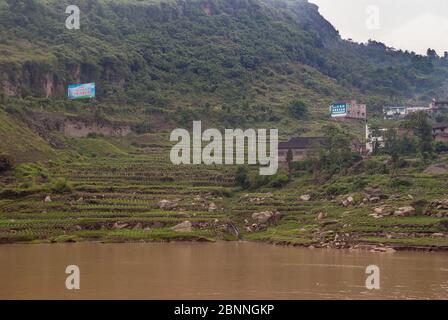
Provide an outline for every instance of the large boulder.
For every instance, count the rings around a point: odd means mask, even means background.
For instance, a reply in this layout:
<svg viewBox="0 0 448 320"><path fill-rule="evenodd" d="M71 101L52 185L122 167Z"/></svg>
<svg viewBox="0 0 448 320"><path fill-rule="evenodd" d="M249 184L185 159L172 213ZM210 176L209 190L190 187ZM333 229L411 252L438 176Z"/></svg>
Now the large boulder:
<svg viewBox="0 0 448 320"><path fill-rule="evenodd" d="M252 214L252 219L256 221L260 224L265 224L276 219L281 215L279 212L265 211L266 212L261 212Z"/></svg>
<svg viewBox="0 0 448 320"><path fill-rule="evenodd" d="M354 204L355 201L353 197L351 196L348 197L341 202L341 204L345 207L349 206Z"/></svg>
<svg viewBox="0 0 448 320"><path fill-rule="evenodd" d="M308 195L304 195L300 196L300 200L303 201L310 201L311 197L311 196L307 194Z"/></svg>
<svg viewBox="0 0 448 320"><path fill-rule="evenodd" d="M443 233L433 233L431 236L431 237L436 238L444 238L445 236L445 234Z"/></svg>
<svg viewBox="0 0 448 320"><path fill-rule="evenodd" d="M392 253L396 252L396 250L390 247L385 247L377 246L370 250L371 253Z"/></svg>
<svg viewBox="0 0 448 320"><path fill-rule="evenodd" d="M367 196L372 197L383 197L383 191L378 187L366 187L364 190L364 194Z"/></svg>
<svg viewBox="0 0 448 320"><path fill-rule="evenodd" d="M178 203L178 200L168 200L164 199L160 201L159 201L157 205L158 208L164 210L171 210L177 207Z"/></svg>
<svg viewBox="0 0 448 320"><path fill-rule="evenodd" d="M382 215L384 212L385 206L380 206L382 207L375 208L374 211L375 214Z"/></svg>
<svg viewBox="0 0 448 320"><path fill-rule="evenodd" d="M120 230L128 227L129 225L125 223L122 223L118 221L118 222L115 223L112 228L116 230Z"/></svg>
<svg viewBox="0 0 448 320"><path fill-rule="evenodd" d="M317 215L316 219L319 220L324 220L322 219L326 218L327 214L323 212L319 212Z"/></svg>
<svg viewBox="0 0 448 320"><path fill-rule="evenodd" d="M396 252L396 250L390 247L385 247L381 245L365 244L358 244L353 247L352 248L352 249L357 250L365 250L369 251L373 253L392 253Z"/></svg>
<svg viewBox="0 0 448 320"><path fill-rule="evenodd" d="M141 230L143 227L142 223L138 222L140 223L138 223L132 228L135 230Z"/></svg>
<svg viewBox="0 0 448 320"><path fill-rule="evenodd" d="M410 206L405 206L400 208L394 212L394 216L402 216L404 217L409 216L413 216L416 214L416 210L414 207Z"/></svg>
<svg viewBox="0 0 448 320"><path fill-rule="evenodd" d="M185 221L171 228L172 231L179 232L192 232L192 223L189 221Z"/></svg>
<svg viewBox="0 0 448 320"><path fill-rule="evenodd" d="M209 204L208 210L211 214L211 212L214 212L219 208L215 205L217 204L214 204L213 202Z"/></svg>
<svg viewBox="0 0 448 320"><path fill-rule="evenodd" d="M385 199L388 198L388 197L384 195L383 191L378 187L366 187L364 190L364 198L363 202L366 203L376 203L380 201L381 199Z"/></svg>
<svg viewBox="0 0 448 320"><path fill-rule="evenodd" d="M448 199L444 199L440 200L433 200L427 207L425 211L425 214L431 216L440 218L443 217L448 216Z"/></svg>
<svg viewBox="0 0 448 320"><path fill-rule="evenodd" d="M379 216L389 216L393 214L394 212L394 211L390 206L386 205L382 205L382 206L375 208L374 209L374 213L372 214Z"/></svg>
<svg viewBox="0 0 448 320"><path fill-rule="evenodd" d="M435 164L430 166L423 172L426 174L447 174L448 172L448 164Z"/></svg>

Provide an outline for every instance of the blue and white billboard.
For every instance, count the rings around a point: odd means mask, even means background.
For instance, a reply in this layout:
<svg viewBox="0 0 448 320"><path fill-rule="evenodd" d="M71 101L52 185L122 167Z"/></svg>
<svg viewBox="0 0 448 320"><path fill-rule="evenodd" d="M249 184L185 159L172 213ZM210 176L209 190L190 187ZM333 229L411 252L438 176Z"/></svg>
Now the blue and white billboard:
<svg viewBox="0 0 448 320"><path fill-rule="evenodd" d="M90 99L95 98L95 83L88 83L86 84L70 84L68 87L68 98L72 100L81 99Z"/></svg>
<svg viewBox="0 0 448 320"><path fill-rule="evenodd" d="M330 106L330 112L332 117L342 117L347 115L347 113L348 107L346 103L335 103Z"/></svg>

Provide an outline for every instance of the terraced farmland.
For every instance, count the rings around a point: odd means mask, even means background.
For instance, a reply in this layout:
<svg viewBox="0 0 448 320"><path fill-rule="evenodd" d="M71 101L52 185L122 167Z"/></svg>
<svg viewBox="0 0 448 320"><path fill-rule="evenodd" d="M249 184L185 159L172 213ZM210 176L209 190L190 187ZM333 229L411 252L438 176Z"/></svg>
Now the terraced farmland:
<svg viewBox="0 0 448 320"><path fill-rule="evenodd" d="M182 240L186 241L245 240L304 246L343 248L367 245L383 245L398 248L448 249L448 202L445 191L448 186L447 176L433 176L412 172L402 172L398 178L401 182L395 186L390 176L380 174L367 176L368 185L377 185L385 194L375 202L365 201L363 187L337 195L329 195L328 191L337 188L344 190L353 185L358 176L342 176L322 185L314 183L311 176L298 174L293 181L283 188L263 187L253 191L241 190L235 186L235 166L173 166L169 160L169 146L155 141L159 137L150 137L151 141L110 155L72 157L57 162L53 161L42 164L24 164L2 182L0 205L0 241L4 243L15 242L59 242L93 240L109 242L136 241L161 241ZM412 216L374 215L376 208L383 207L393 211L411 204L417 210ZM51 184L62 180L62 192ZM96 145L97 141L86 141L83 146ZM343 204L347 197L351 198L350 203ZM413 182L402 185L404 180Z"/></svg>
<svg viewBox="0 0 448 320"><path fill-rule="evenodd" d="M448 210L441 208L437 216L428 211L428 204L432 201L416 197L442 198L446 196L442 185L437 185L437 181L445 185L447 180L434 177L431 188L425 185L418 186L422 181L415 175L416 189L406 191L414 193L416 199L407 193L389 195L379 202L371 203L360 200L363 196L363 190L351 193L352 202L348 204L343 201L348 195L340 196L330 199L320 197L317 185L314 198L302 200L303 194L300 186L295 188L290 186L283 190L272 193L244 194L235 204L232 210L234 217L240 226L244 225L242 235L246 240L262 241L278 244L333 248L348 248L359 247L371 248L387 246L399 249L448 250ZM401 207L410 205L416 207L416 212L409 216L397 216L393 214L381 216L374 216L375 209L382 206L395 210ZM255 212L278 212L280 217L275 221L266 225L253 224L251 216Z"/></svg>
<svg viewBox="0 0 448 320"><path fill-rule="evenodd" d="M100 239L104 241L181 239L186 240L233 239L236 234L230 223L229 214L222 206L223 198L234 184L231 168L192 167L172 166L166 156L169 152L163 152L159 149L148 149L138 154L110 158L106 157L60 165L54 165L50 171L54 179L65 178L71 186L72 192L65 194L44 193L40 192L28 196L1 200L0 238L3 242L22 241L75 241L85 239ZM172 227L186 221L191 222L192 231L172 231Z"/></svg>

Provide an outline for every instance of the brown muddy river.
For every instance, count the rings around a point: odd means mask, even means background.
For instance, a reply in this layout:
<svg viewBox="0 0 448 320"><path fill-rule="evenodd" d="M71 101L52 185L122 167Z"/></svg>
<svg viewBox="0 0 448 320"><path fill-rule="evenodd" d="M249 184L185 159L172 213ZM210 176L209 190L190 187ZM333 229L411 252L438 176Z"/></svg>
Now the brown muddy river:
<svg viewBox="0 0 448 320"><path fill-rule="evenodd" d="M0 245L0 299L448 299L448 253L420 253L416 252L374 253L355 251L304 249L243 242L224 242L209 244L188 243L134 244L102 244L98 243L35 245ZM65 284L67 275L65 271L68 265L77 265L80 270L80 291L67 291ZM367 275L366 267L370 265L377 265L380 271L380 290L368 290L365 285Z"/></svg>

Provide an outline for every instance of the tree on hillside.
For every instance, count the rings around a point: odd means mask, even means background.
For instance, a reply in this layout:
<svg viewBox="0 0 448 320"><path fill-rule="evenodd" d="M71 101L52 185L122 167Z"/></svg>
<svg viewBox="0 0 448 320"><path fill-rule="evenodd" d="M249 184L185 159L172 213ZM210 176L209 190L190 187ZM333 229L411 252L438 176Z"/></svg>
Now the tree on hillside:
<svg viewBox="0 0 448 320"><path fill-rule="evenodd" d="M429 117L427 113L423 111L410 114L409 118L404 126L412 130L414 134L418 139L418 149L420 154L422 158L426 161L432 158L434 152L433 147L432 126L429 121Z"/></svg>
<svg viewBox="0 0 448 320"><path fill-rule="evenodd" d="M380 130L379 126L375 125L372 125L370 129L371 133L371 137L372 147L373 151L371 152L375 155L379 154L381 150L381 143L380 138L383 138L384 140L384 136L383 131Z"/></svg>
<svg viewBox="0 0 448 320"><path fill-rule="evenodd" d="M323 143L318 148L319 159L316 162L316 168L321 171L324 171L330 174L337 174L350 167L361 159L361 156L357 153L351 151L351 137L349 135L336 125L331 124L323 126L324 139Z"/></svg>
<svg viewBox="0 0 448 320"><path fill-rule="evenodd" d="M249 183L249 171L247 167L248 166L241 165L239 166L238 166L236 171L235 174L235 181L238 186L245 188L247 188Z"/></svg>
<svg viewBox="0 0 448 320"><path fill-rule="evenodd" d="M290 103L289 108L291 112L296 119L302 119L306 116L308 112L308 108L305 102L301 100L295 100Z"/></svg>
<svg viewBox="0 0 448 320"><path fill-rule="evenodd" d="M384 140L385 150L388 154L392 153L393 151L398 149L398 145L397 130L394 128L389 128L384 134L383 136Z"/></svg>
<svg viewBox="0 0 448 320"><path fill-rule="evenodd" d="M390 128L385 132L384 137L385 149L386 153L390 155L391 159L391 173L394 177L395 176L400 166L401 161L400 152L400 146L399 140L397 136L397 130L393 128Z"/></svg>
<svg viewBox="0 0 448 320"><path fill-rule="evenodd" d="M293 153L291 149L288 149L287 156L286 155L286 160L288 167L288 178L290 182L292 178L292 173L293 165L292 167L293 157Z"/></svg>
<svg viewBox="0 0 448 320"><path fill-rule="evenodd" d="M427 56L430 58L438 58L437 52L433 49L429 48L427 50Z"/></svg>
<svg viewBox="0 0 448 320"><path fill-rule="evenodd" d="M404 136L400 141L398 146L401 154L406 155L413 155L417 153L417 144L414 137Z"/></svg>
<svg viewBox="0 0 448 320"><path fill-rule="evenodd" d="M0 93L0 104L4 105L4 103L5 105L7 101L7 97L4 93Z"/></svg>
<svg viewBox="0 0 448 320"><path fill-rule="evenodd" d="M15 163L14 159L8 155L2 154L0 154L0 173L2 173L10 170L14 167Z"/></svg>

